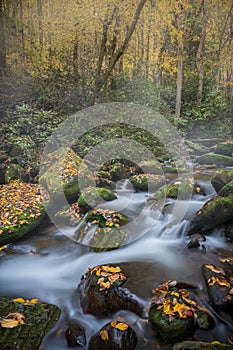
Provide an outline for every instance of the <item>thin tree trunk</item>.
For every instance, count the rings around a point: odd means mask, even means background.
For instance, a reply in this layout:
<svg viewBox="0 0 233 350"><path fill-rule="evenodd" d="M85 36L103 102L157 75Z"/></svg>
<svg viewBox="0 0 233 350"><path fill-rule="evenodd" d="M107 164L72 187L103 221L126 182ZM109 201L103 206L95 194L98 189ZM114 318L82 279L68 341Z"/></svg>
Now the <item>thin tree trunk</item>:
<svg viewBox="0 0 233 350"><path fill-rule="evenodd" d="M207 5L206 0L203 0L202 6L203 8L203 13L202 24L201 35L197 51L196 58L196 64L198 72L198 82L197 101L201 103L203 92L203 81L204 77L203 60L203 53L205 42L206 37L207 19Z"/></svg>
<svg viewBox="0 0 233 350"><path fill-rule="evenodd" d="M107 68L103 73L102 68L103 62L105 55L106 51L106 47L108 28L109 24L106 28L107 23L109 22L105 21L105 27L103 28L103 32L100 52L99 61L98 61L96 77L95 82L95 87L93 96L90 102L91 105L94 104L97 97L102 87L104 87L112 73L113 69L115 68L116 64L124 53L127 47L132 36L136 26L142 10L147 0L140 0L138 4L132 21L126 33L126 35L122 43L109 60L109 64Z"/></svg>
<svg viewBox="0 0 233 350"><path fill-rule="evenodd" d="M177 83L176 96L176 100L175 115L176 119L180 117L181 111L182 92L182 88L183 72L183 42L179 42L178 45L178 56L177 75Z"/></svg>
<svg viewBox="0 0 233 350"><path fill-rule="evenodd" d="M23 2L24 1L20 0L20 14L21 28L21 32L22 48L22 52L23 64L25 67L25 36L24 32L23 15Z"/></svg>
<svg viewBox="0 0 233 350"><path fill-rule="evenodd" d="M42 0L37 0L37 4L38 20L39 36L39 43L42 49L43 45L43 34L42 19L43 15Z"/></svg>
<svg viewBox="0 0 233 350"><path fill-rule="evenodd" d="M5 32L4 19L3 4L3 0L0 0L0 67L1 69L5 69L6 67L6 45Z"/></svg>

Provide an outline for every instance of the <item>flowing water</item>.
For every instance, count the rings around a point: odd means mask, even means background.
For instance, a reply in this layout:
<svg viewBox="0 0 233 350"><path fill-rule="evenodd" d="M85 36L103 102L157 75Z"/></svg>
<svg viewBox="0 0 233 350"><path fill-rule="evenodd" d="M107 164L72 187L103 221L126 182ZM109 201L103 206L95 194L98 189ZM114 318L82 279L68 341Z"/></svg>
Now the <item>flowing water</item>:
<svg viewBox="0 0 233 350"><path fill-rule="evenodd" d="M185 206L184 219L176 224L173 212L173 208L176 201L169 200L162 213L152 208L148 201L149 196L144 193L133 193L125 181L118 190L118 199L104 206L113 209L122 207L122 211L133 218L144 207L143 214L135 225L131 227L130 237L137 238L133 243L126 245L119 249L107 252L95 253L88 248L73 241L50 224L43 223L37 231L14 246L16 253L5 256L1 258L0 274L1 296L31 298L37 297L42 301L58 305L62 310L62 315L57 325L43 340L43 348L47 350L63 350L68 349L64 333L58 330L65 330L68 318L76 319L86 330L87 340L107 322L119 315L134 328L138 335L139 341L138 349L152 349L165 350L171 348L154 334L147 322L130 312L121 311L110 318L99 319L91 315L84 315L80 306L76 289L82 276L88 268L100 264L114 263L120 265L123 271L129 278L125 285L129 290L145 300L149 301L152 289L167 280L175 280L184 281L196 285L198 289L198 297L201 303L209 308L215 320L216 325L212 330L206 331L198 330L195 334L195 340L212 341L216 340L224 342L233 334L233 325L230 315L214 310L208 302L205 287L200 268L203 263L212 263L220 267L219 256L230 256L232 252L232 243L226 241L221 230L216 229L213 234L208 236L202 248L196 249L187 249L188 240L186 236L190 219L202 206L205 201L213 195L214 190L208 181L204 181L201 186L205 188L206 196L195 196ZM183 210L184 204L181 200L179 210Z"/></svg>

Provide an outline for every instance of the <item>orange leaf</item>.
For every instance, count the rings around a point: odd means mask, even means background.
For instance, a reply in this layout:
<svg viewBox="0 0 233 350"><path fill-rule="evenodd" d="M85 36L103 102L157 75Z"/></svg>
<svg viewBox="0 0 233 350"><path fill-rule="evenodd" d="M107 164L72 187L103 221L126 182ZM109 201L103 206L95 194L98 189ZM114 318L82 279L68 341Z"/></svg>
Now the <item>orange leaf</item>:
<svg viewBox="0 0 233 350"><path fill-rule="evenodd" d="M26 301L22 298L17 298L12 300L14 301L12 302L18 302L23 303Z"/></svg>
<svg viewBox="0 0 233 350"><path fill-rule="evenodd" d="M18 326L19 322L16 320L11 319L7 319L3 318L0 322L1 326L4 328L13 328L17 326Z"/></svg>
<svg viewBox="0 0 233 350"><path fill-rule="evenodd" d="M102 330L100 333L101 339L105 341L109 339L108 333L107 330Z"/></svg>
<svg viewBox="0 0 233 350"><path fill-rule="evenodd" d="M122 322L118 323L113 327L122 331L123 331L127 329L128 329L128 325L125 323Z"/></svg>

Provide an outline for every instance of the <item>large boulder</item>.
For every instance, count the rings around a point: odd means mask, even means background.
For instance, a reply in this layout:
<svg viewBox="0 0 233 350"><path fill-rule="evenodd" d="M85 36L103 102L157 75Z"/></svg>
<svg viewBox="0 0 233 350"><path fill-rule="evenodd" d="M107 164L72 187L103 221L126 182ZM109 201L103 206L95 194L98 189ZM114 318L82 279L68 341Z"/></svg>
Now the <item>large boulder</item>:
<svg viewBox="0 0 233 350"><path fill-rule="evenodd" d="M40 182L48 191L54 203L58 203L56 204L59 205L59 201L63 199L64 195L69 203L73 203L77 200L80 193L80 182L82 183L82 187L86 187L89 186L92 180L91 176L86 171L87 167L79 156L78 156L70 149L59 149L59 155L55 152L53 163L45 170L44 164L40 167L44 170L41 171ZM50 158L49 156L48 163L49 165Z"/></svg>
<svg viewBox="0 0 233 350"><path fill-rule="evenodd" d="M223 155L232 157L233 155L233 142L222 142L218 144L215 148L215 149L214 153L217 154L221 154Z"/></svg>
<svg viewBox="0 0 233 350"><path fill-rule="evenodd" d="M224 186L228 183L233 180L233 170L217 170L213 177L211 179L211 183L217 192L219 192L223 186Z"/></svg>
<svg viewBox="0 0 233 350"><path fill-rule="evenodd" d="M92 208L106 201L111 201L118 198L117 197L110 189L103 188L97 187L99 188L90 187L82 191L82 192L78 199L78 206L85 212L86 212Z"/></svg>
<svg viewBox="0 0 233 350"><path fill-rule="evenodd" d="M223 309L230 312L233 308L233 282L231 278L227 276L223 269L218 268L211 264L203 264L202 267L202 271L206 285L209 298L211 302L215 307Z"/></svg>
<svg viewBox="0 0 233 350"><path fill-rule="evenodd" d="M119 266L101 265L89 269L82 277L81 281L78 287L78 290L80 294L80 302L84 313L89 313L99 317L103 317L123 309L128 310L142 316L143 314L143 309L145 305L140 299L131 293L130 293L128 289L121 287L127 279Z"/></svg>
<svg viewBox="0 0 233 350"><path fill-rule="evenodd" d="M102 349L107 350L134 350L137 345L137 337L135 332L127 323L115 320L113 320L107 324L98 332L91 338L90 343L88 349L91 350L98 350Z"/></svg>
<svg viewBox="0 0 233 350"><path fill-rule="evenodd" d="M224 197L233 196L233 180L231 181L222 187L218 193L218 195Z"/></svg>
<svg viewBox="0 0 233 350"><path fill-rule="evenodd" d="M196 163L203 164L201 165L206 164L218 166L233 166L233 157L226 156L224 155L209 153L206 154L202 155L201 156L196 158Z"/></svg>
<svg viewBox="0 0 233 350"><path fill-rule="evenodd" d="M204 195L205 193L204 191L199 184L195 182L196 183L189 182L175 181L174 183L166 185L160 188L154 195L151 199L158 200L164 197L168 198L177 199L178 195L180 200L184 200L189 199L190 195L199 194Z"/></svg>
<svg viewBox="0 0 233 350"><path fill-rule="evenodd" d="M43 203L44 199L41 194L39 185L35 184L28 184L15 181L8 184L0 186L0 246L9 243L14 242L33 230L38 226L45 214L45 211Z"/></svg>
<svg viewBox="0 0 233 350"><path fill-rule="evenodd" d="M42 340L44 336L56 323L60 316L61 310L55 305L38 302L38 299L25 300L22 298L10 299L4 298L0 298L0 313L1 317L0 324L0 346L1 350L35 350L39 349Z"/></svg>
<svg viewBox="0 0 233 350"><path fill-rule="evenodd" d="M80 223L74 235L74 239L81 243L85 244L91 247L94 247L94 251L98 252L110 250L115 249L121 246L125 241L128 235L126 231L120 227L128 222L128 217L120 213L111 210L105 209L95 209L88 212Z"/></svg>
<svg viewBox="0 0 233 350"><path fill-rule="evenodd" d="M173 350L233 350L233 346L229 344L223 344L218 342L214 342L210 343L211 342L192 341L185 341L174 345Z"/></svg>
<svg viewBox="0 0 233 350"><path fill-rule="evenodd" d="M233 196L225 197L215 196L215 197L206 202L202 208L197 212L195 216L192 220L190 224L189 234L192 234L202 232L206 232L219 225L227 222L233 219Z"/></svg>

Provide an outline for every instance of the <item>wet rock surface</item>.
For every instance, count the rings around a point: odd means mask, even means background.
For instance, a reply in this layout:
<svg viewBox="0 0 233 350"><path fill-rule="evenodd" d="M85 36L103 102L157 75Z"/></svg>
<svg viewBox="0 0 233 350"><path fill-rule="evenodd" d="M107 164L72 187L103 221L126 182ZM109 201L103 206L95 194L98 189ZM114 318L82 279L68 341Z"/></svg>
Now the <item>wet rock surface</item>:
<svg viewBox="0 0 233 350"><path fill-rule="evenodd" d="M212 184L216 191L217 192L219 192L223 186L230 182L232 179L233 181L233 170L217 170L215 174L212 176L211 181Z"/></svg>
<svg viewBox="0 0 233 350"><path fill-rule="evenodd" d="M25 300L21 298L12 299L0 298L0 313L1 317L0 336L0 346L2 350L35 350L39 349L42 339L47 332L55 325L60 316L61 310L55 305L38 302L37 299Z"/></svg>
<svg viewBox="0 0 233 350"><path fill-rule="evenodd" d="M103 317L113 313L119 310L128 310L142 316L143 312L144 303L127 289L122 287L127 278L121 270L119 266L102 265L89 269L87 272L82 278L77 290L80 294L80 302L84 313L89 313L99 317Z"/></svg>
<svg viewBox="0 0 233 350"><path fill-rule="evenodd" d="M88 349L91 350L98 350L102 349L109 350L134 350L137 345L137 337L135 332L127 323L115 320L114 320L107 324L98 332L91 338L90 343Z"/></svg>
<svg viewBox="0 0 233 350"><path fill-rule="evenodd" d="M195 341L184 341L184 342L174 345L173 350L232 350L233 348L233 346L229 344L222 344L218 342L215 343Z"/></svg>
<svg viewBox="0 0 233 350"><path fill-rule="evenodd" d="M70 320L68 326L68 327L65 332L67 343L68 346L71 347L84 347L86 344L86 337L84 328L75 320Z"/></svg>

